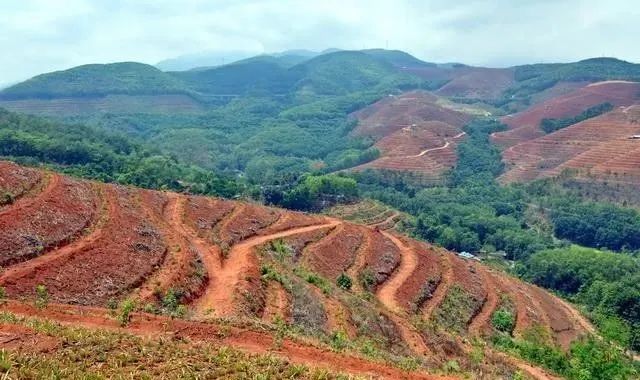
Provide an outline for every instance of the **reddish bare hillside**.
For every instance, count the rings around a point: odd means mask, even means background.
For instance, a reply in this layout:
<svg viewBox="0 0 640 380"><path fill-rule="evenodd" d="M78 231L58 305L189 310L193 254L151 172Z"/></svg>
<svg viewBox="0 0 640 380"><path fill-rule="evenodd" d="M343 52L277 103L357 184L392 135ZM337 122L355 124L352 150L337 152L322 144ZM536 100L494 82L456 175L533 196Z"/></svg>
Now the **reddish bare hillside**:
<svg viewBox="0 0 640 380"><path fill-rule="evenodd" d="M539 127L543 118L561 118L574 117L590 107L607 102L617 106L629 106L640 99L640 83L615 81L608 81L590 84L560 96L549 99L522 112L502 118L502 122L509 126L509 131L495 133L492 140L503 146L508 147L543 136L544 132Z"/></svg>
<svg viewBox="0 0 640 380"><path fill-rule="evenodd" d="M359 122L354 134L360 136L371 136L379 140L374 144L381 152L381 158L352 169L354 170L373 169L383 169L415 172L423 176L425 180L437 180L443 172L455 165L456 159L456 142L463 137L462 127L471 119L470 115L443 107L438 102L438 97L432 94L420 91L413 91L394 97L389 97L353 114Z"/></svg>
<svg viewBox="0 0 640 380"><path fill-rule="evenodd" d="M26 193L33 189L41 182L42 178L41 172L33 169L27 168L5 161L0 161L0 207L13 202Z"/></svg>
<svg viewBox="0 0 640 380"><path fill-rule="evenodd" d="M18 214L30 208L45 215L54 215L71 196L79 208L96 209L89 230L81 234L73 234L61 245L8 264L0 276L0 284L12 299L33 299L35 286L44 285L52 301L69 304L104 306L111 299L131 297L160 306L169 289L178 290L189 317L205 321L215 316L250 319L265 326L281 318L310 335L309 339L339 342L342 331L352 341L364 340L393 355L413 355L429 368L440 367L450 359L467 364L469 347L457 337L446 338L428 329L419 330L420 322L439 323L451 292L460 289L470 297L469 306L457 317L461 334L479 335L490 328L490 317L505 296L510 300L516 313L515 335L538 323L564 346L591 329L576 311L549 293L472 262L465 261L444 250L381 230L380 221L376 227L357 225L331 218L284 211L253 204L97 184L54 175L41 192L6 207L0 215ZM517 366L508 361L497 366L468 367L496 378L512 376ZM340 289L335 278L345 271L355 285L351 290ZM21 224L6 221L1 234L16 236ZM56 219L52 217L42 221L43 231L55 231ZM9 252L12 240L0 240L0 249ZM278 322L263 331L279 331ZM84 317L77 316L79 322L93 323ZM15 167L5 164L6 171L15 172ZM87 192L86 197L72 197Z"/></svg>
<svg viewBox="0 0 640 380"><path fill-rule="evenodd" d="M578 173L578 175L602 180L615 181L632 184L640 183L638 168L640 156L640 141L629 138L640 133L640 106L631 106L618 109L601 116L587 120L541 137L512 146L503 152L503 158L507 166L507 170L500 180L504 182L524 181L547 177L556 176L567 170Z"/></svg>
<svg viewBox="0 0 640 380"><path fill-rule="evenodd" d="M91 184L56 175L51 175L45 188L33 198L25 198L18 201L11 207L0 212L0 265L4 266L24 261L40 255L60 245L64 245L83 232L92 222L95 218L98 204L97 194ZM24 177L28 182L33 177Z"/></svg>

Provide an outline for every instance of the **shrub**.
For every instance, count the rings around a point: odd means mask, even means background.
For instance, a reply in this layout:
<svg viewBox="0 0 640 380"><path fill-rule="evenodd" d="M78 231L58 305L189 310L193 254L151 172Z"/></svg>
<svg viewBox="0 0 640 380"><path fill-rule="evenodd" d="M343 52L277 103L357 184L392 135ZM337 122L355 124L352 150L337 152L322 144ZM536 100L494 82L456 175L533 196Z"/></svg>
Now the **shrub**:
<svg viewBox="0 0 640 380"><path fill-rule="evenodd" d="M131 314L135 308L135 301L131 299L127 299L121 303L120 308L119 314L118 314L117 318L121 326L127 326L131 319Z"/></svg>
<svg viewBox="0 0 640 380"><path fill-rule="evenodd" d="M338 277L336 281L337 285L341 288L345 290L350 290L352 286L352 279L344 273L343 273L338 276Z"/></svg>
<svg viewBox="0 0 640 380"><path fill-rule="evenodd" d="M515 318L513 314L509 311L504 309L499 309L492 314L491 320L492 326L498 331L511 334L515 325Z"/></svg>
<svg viewBox="0 0 640 380"><path fill-rule="evenodd" d="M48 305L49 301L49 297L48 292L46 286L42 285L37 285L35 289L36 295L35 306L40 309L44 308Z"/></svg>

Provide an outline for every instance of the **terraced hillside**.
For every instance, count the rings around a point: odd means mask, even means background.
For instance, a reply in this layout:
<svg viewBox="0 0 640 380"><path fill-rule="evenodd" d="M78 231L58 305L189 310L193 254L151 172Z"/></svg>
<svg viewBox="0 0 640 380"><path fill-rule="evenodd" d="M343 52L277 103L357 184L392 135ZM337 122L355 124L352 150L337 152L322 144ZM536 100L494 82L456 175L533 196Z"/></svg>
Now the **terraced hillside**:
<svg viewBox="0 0 640 380"><path fill-rule="evenodd" d="M180 315L186 319L173 321L145 314L135 314L127 331L144 335L164 331L199 341L224 342L252 352L265 352L276 343L276 352L292 361L339 371L392 378L438 378L423 371L439 372L444 364L454 359L468 375L477 378L511 377L518 369L533 378L550 378L538 369L485 348L482 360L470 360L471 338L488 336L493 330L490 318L503 301L511 304L516 315L515 335L539 324L563 348L591 328L575 310L547 292L436 247L400 236L378 223L376 228L349 223L335 218L295 213L242 202L137 189L81 181L4 162L0 163L0 192L12 194L13 200L1 209L3 264L0 283L12 301L1 308L19 315L36 316L81 326L113 328L115 323L105 307L130 298L146 313ZM43 293L53 305L42 311L17 302L32 299L42 303ZM403 373L389 364L374 363L373 359L405 366L409 359L414 373ZM219 318L235 321L243 320L242 327L224 327ZM326 351L326 345L345 352L339 357Z"/></svg>
<svg viewBox="0 0 640 380"><path fill-rule="evenodd" d="M377 139L375 146L382 152L380 158L354 168L354 170L362 170L367 168L405 171L409 171L420 174L427 180L438 180L444 172L454 166L456 161L456 142L465 136L462 128L473 116L444 106L438 96L422 91L411 91L398 96L390 96L354 113L353 117L357 118L359 124L353 133L358 136L370 136Z"/></svg>
<svg viewBox="0 0 640 380"><path fill-rule="evenodd" d="M540 127L541 121L546 118L559 119L573 117L580 114L588 108L604 103L609 103L615 106L629 106L640 100L640 83L620 81L606 81L589 84L562 95L550 98L516 114L503 117L501 121L510 127L508 131L495 133L492 137L493 141L502 146L509 147L543 136L544 132Z"/></svg>
<svg viewBox="0 0 640 380"><path fill-rule="evenodd" d="M640 140L631 137L640 134L640 106L622 107L601 116L581 122L547 135L529 140L512 146L504 151L503 158L507 166L507 171L500 177L503 182L525 181L554 176L567 172L583 178L592 178L597 180L630 184L640 184Z"/></svg>

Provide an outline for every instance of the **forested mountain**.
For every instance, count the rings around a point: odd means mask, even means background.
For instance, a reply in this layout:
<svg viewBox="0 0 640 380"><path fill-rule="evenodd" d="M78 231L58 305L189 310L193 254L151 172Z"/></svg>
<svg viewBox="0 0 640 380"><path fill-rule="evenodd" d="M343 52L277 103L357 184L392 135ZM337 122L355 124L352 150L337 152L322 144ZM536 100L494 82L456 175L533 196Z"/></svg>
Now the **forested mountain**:
<svg viewBox="0 0 640 380"><path fill-rule="evenodd" d="M143 95L168 94L180 94L190 91L182 82L150 65L132 62L123 62L103 65L95 64L85 65L62 71L39 75L24 82L12 86L0 92L0 99L12 99L72 97L103 96L110 94Z"/></svg>

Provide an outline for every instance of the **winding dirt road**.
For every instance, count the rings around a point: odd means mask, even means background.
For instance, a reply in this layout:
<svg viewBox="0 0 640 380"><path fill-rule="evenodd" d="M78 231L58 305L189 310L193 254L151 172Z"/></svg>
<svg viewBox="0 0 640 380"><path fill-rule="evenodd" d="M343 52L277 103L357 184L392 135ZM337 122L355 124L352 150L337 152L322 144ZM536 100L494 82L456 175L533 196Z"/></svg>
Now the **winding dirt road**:
<svg viewBox="0 0 640 380"><path fill-rule="evenodd" d="M422 315L424 320L428 321L433 313L436 307L441 304L448 292L453 280L453 272L452 263L448 252L442 252L443 268L441 280L432 296L425 304L422 309Z"/></svg>
<svg viewBox="0 0 640 380"><path fill-rule="evenodd" d="M388 280L380 286L376 294L379 300L391 311L395 313L402 313L403 309L399 304L396 298L396 294L398 290L406 281L410 277L417 265L417 254L413 249L407 246L398 238L394 235L385 231L381 231L383 235L389 239L399 248L401 256L401 260L400 264L396 270Z"/></svg>
<svg viewBox="0 0 640 380"><path fill-rule="evenodd" d="M421 157L430 152L445 149L449 146L451 142L449 139L445 139L445 144L439 147L427 149L423 151L416 155L411 155L405 157L407 158L416 158ZM451 140L456 139L465 135L466 135L466 132L462 132L457 135L452 137Z"/></svg>
<svg viewBox="0 0 640 380"><path fill-rule="evenodd" d="M297 228L262 236L255 236L239 243L232 247L227 258L221 266L209 268L205 262L207 270L212 269L214 272L210 279L210 282L205 292L195 305L196 312L202 315L211 314L215 316L229 316L233 314L235 310L235 302L236 290L243 279L245 274L255 260L251 259L254 247L261 245L269 241L289 236L308 232L324 228L331 228L341 224L342 222L333 220L328 223Z"/></svg>

